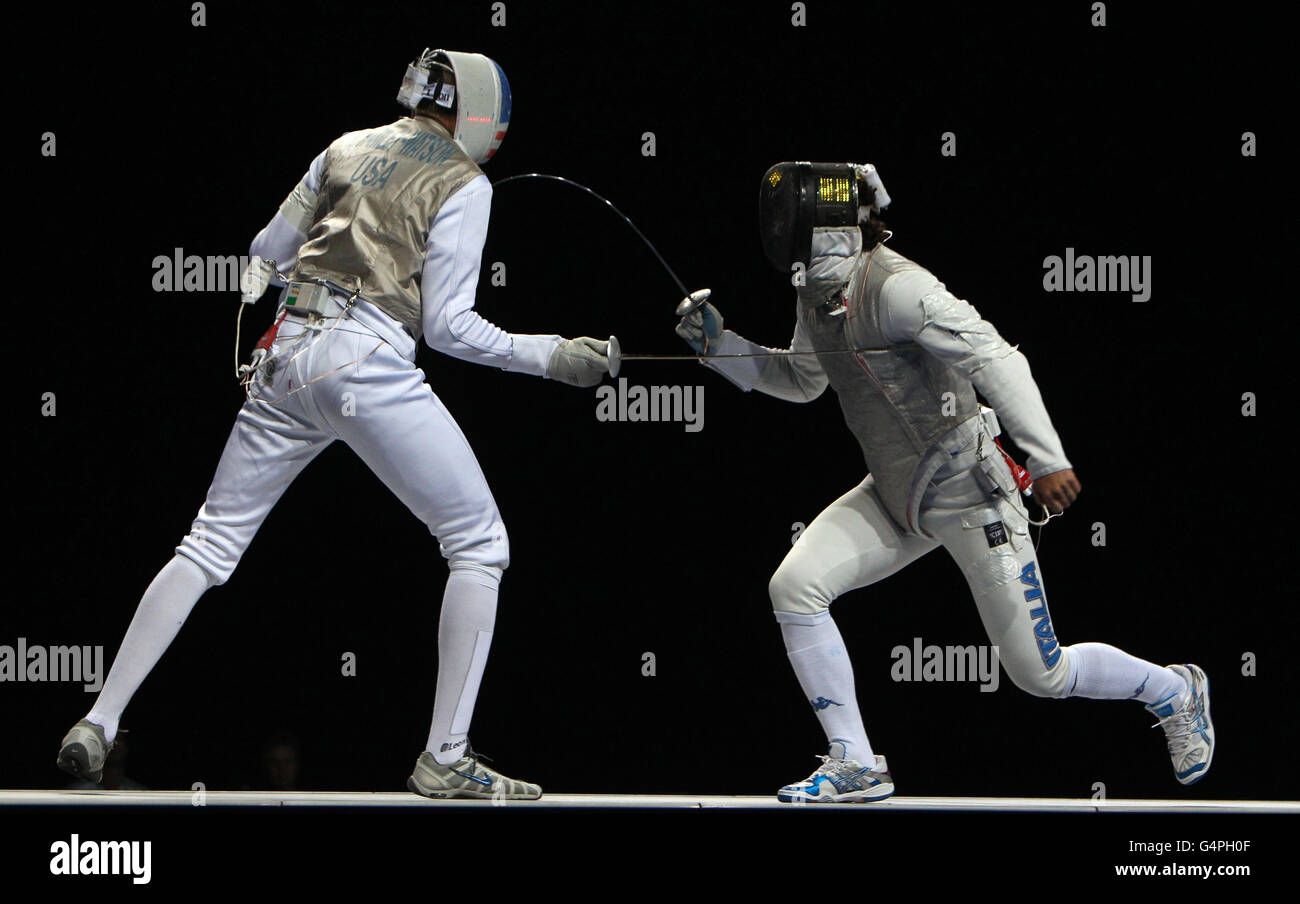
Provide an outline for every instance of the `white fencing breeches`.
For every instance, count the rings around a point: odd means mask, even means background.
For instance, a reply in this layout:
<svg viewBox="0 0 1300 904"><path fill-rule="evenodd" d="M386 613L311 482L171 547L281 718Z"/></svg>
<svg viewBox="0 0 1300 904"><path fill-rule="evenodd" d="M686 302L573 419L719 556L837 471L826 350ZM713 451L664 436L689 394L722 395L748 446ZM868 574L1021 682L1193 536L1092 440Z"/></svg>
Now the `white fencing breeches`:
<svg viewBox="0 0 1300 904"><path fill-rule="evenodd" d="M250 397L239 413L195 525L143 597L89 719L103 727L111 741L126 705L174 638L203 591L229 578L262 522L293 479L331 441L343 439L437 537L450 569L440 621L437 691L428 749L453 762L467 745L467 733L493 633L498 585L508 562L508 541L495 502L468 442L413 363L361 321L345 320L332 333L305 331L301 322L286 320Z"/></svg>
<svg viewBox="0 0 1300 904"><path fill-rule="evenodd" d="M985 499L970 476L962 474L927 494L921 508L920 527L927 536L905 535L888 515L870 477L829 506L804 530L773 576L769 590L778 622L811 625L829 618L829 605L845 592L874 584L942 545L962 569L991 644L998 646L999 658L1012 682L1035 696L1062 697L1072 692L1074 677L1069 649L1057 643L1024 509L1016 502L997 497Z"/></svg>
<svg viewBox="0 0 1300 904"><path fill-rule="evenodd" d="M477 571L498 581L508 564L508 538L492 494L471 447L450 413L424 381L424 373L371 330L349 317L330 333L327 325L315 335L305 335L302 321L286 317L271 352L270 365L264 365L227 441L205 501L192 528L176 550L202 567L216 584L227 580L273 506L301 470L333 440L341 439L432 532L451 568Z"/></svg>

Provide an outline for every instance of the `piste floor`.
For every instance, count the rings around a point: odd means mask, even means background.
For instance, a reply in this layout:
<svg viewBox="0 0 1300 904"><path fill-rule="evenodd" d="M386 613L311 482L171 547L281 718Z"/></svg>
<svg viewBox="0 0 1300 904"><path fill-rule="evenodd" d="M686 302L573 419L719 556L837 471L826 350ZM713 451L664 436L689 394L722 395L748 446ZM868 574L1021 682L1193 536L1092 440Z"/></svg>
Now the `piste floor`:
<svg viewBox="0 0 1300 904"><path fill-rule="evenodd" d="M1300 813L1300 802L1286 801L1068 799L1064 798L896 797L883 801L854 805L800 804L781 803L771 796L631 795L547 794L538 801L472 800L431 800L406 792L357 792L103 791L0 791L0 806L47 807L75 806L136 807L196 806L229 807L343 807L388 808L431 807L448 808L497 806L568 809L780 809L888 811L996 811L1202 813Z"/></svg>

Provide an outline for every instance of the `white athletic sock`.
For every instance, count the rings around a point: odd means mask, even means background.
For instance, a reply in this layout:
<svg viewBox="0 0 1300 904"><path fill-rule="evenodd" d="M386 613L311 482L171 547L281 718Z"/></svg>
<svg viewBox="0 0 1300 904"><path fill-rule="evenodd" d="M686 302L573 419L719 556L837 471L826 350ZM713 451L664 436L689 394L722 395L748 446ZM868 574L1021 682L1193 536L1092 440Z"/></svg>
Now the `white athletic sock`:
<svg viewBox="0 0 1300 904"><path fill-rule="evenodd" d="M143 595L92 710L85 717L88 721L102 726L107 741L114 741L121 715L134 694L173 640L198 599L211 586L207 574L192 560L177 554L158 573Z"/></svg>
<svg viewBox="0 0 1300 904"><path fill-rule="evenodd" d="M431 728L426 748L440 764L449 765L463 757L468 746L468 733L475 702L486 663L493 633L498 595L498 584L494 578L474 570L453 570L448 578L439 622L437 687Z"/></svg>
<svg viewBox="0 0 1300 904"><path fill-rule="evenodd" d="M1183 695L1187 690L1187 685L1183 678L1171 670L1134 657L1115 647L1101 643L1089 642L1069 645L1069 654L1076 669L1076 678L1073 687L1067 695L1097 699L1136 699L1146 704L1160 702L1176 694Z"/></svg>
<svg viewBox="0 0 1300 904"><path fill-rule="evenodd" d="M855 760L872 767L875 761L862 721L856 697L851 663L838 628L830 617L814 625L782 623L781 628L788 656L806 697L812 705L831 745L831 754Z"/></svg>

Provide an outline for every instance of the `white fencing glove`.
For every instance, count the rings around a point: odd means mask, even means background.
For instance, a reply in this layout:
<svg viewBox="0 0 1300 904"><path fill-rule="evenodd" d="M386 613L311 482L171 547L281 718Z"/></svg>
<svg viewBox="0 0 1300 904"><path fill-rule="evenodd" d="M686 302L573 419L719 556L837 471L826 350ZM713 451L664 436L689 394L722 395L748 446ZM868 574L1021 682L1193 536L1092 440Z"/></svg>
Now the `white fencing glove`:
<svg viewBox="0 0 1300 904"><path fill-rule="evenodd" d="M704 302L699 308L682 317L675 330L699 355L711 355L716 353L720 345L723 328L723 318L719 311L708 302Z"/></svg>
<svg viewBox="0 0 1300 904"><path fill-rule="evenodd" d="M574 386L591 387L601 382L609 367L608 340L598 340L588 337L581 337L574 340L562 340L550 357L545 376Z"/></svg>

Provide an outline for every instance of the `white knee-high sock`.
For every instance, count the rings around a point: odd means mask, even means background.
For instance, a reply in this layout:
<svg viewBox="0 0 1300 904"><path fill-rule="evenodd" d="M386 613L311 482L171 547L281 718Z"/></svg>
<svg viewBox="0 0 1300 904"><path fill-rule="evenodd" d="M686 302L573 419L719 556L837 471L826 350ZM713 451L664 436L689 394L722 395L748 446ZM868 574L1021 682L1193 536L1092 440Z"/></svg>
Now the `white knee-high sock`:
<svg viewBox="0 0 1300 904"><path fill-rule="evenodd" d="M102 726L107 740L114 741L120 718L131 698L173 640L199 598L211 586L207 574L192 560L177 554L158 573L147 589L139 604L93 708L84 718Z"/></svg>
<svg viewBox="0 0 1300 904"><path fill-rule="evenodd" d="M465 754L471 718L493 635L499 585L495 578L476 570L452 570L447 582L439 623L437 684L432 723L426 748L439 763L446 765L455 762Z"/></svg>
<svg viewBox="0 0 1300 904"><path fill-rule="evenodd" d="M1176 694L1183 695L1188 688L1184 679L1171 670L1134 657L1115 647L1102 643L1089 642L1069 645L1069 654L1076 671L1076 680L1067 695L1097 699L1136 699L1147 704L1160 702Z"/></svg>
<svg viewBox="0 0 1300 904"><path fill-rule="evenodd" d="M816 624L781 623L781 628L788 656L805 695L813 707L831 745L831 754L857 760L867 766L874 766L875 760L862 721L856 697L851 663L838 629L833 620L828 617Z"/></svg>

